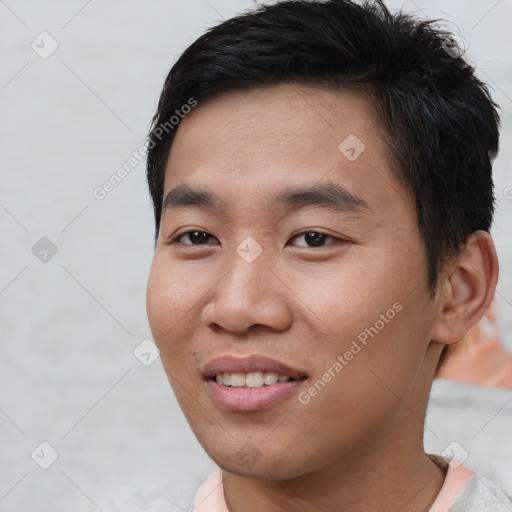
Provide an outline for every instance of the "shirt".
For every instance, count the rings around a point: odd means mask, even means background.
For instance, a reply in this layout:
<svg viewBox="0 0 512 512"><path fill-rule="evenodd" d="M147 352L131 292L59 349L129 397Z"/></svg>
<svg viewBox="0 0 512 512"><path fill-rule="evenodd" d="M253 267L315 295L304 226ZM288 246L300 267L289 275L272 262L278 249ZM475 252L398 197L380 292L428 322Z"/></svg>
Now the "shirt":
<svg viewBox="0 0 512 512"><path fill-rule="evenodd" d="M438 455L428 455L432 460L441 467L448 469L442 488L428 512L512 512L512 498L506 494L494 482L483 476L475 473L462 465L456 458L449 459L449 465L446 459ZM217 468L210 474L197 490L194 500L194 507L197 512L229 512L225 502L221 468Z"/></svg>

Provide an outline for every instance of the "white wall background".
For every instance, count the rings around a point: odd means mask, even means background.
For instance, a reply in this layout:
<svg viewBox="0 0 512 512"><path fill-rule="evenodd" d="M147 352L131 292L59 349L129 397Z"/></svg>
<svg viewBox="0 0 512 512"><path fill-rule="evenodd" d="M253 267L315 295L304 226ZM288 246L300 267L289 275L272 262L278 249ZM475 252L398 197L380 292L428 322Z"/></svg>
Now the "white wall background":
<svg viewBox="0 0 512 512"><path fill-rule="evenodd" d="M133 356L134 347L151 335L145 314L145 287L152 256L153 221L142 161L102 202L93 197L92 190L106 181L144 142L165 76L178 56L206 27L254 5L250 0L74 0L70 1L0 0L0 234L0 512L108 510L114 495L124 497L124 511L137 501L129 496L138 493L142 501L179 492L184 479L195 485L213 466L189 430L170 389L159 360L146 368ZM391 6L454 22L469 43L468 55L491 86L503 115L502 152L496 163L497 217L493 232L501 259L500 322L510 347L512 332L512 200L505 199L504 190L512 185L512 65L511 0L450 1L412 0L389 2ZM427 435L427 446L441 451L452 439L463 439L471 454L467 464L494 476L512 489L511 392L486 390L440 382L435 389L439 400L433 404L429 422L436 436ZM48 469L42 469L30 455L45 440L57 450L59 457ZM45 263L36 258L31 248L44 236L57 247L57 253ZM37 38L45 30L59 44L56 51L44 60L30 47L33 40L41 52L51 49L52 40ZM33 457L41 463L50 461L50 449L39 447ZM470 438L488 421L480 435Z"/></svg>

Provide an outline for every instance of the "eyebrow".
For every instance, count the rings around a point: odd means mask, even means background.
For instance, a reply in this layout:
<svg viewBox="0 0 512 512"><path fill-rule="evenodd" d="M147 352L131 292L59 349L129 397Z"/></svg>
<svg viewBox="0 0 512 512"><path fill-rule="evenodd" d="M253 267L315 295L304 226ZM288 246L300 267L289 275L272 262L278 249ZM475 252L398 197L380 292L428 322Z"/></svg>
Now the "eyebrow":
<svg viewBox="0 0 512 512"><path fill-rule="evenodd" d="M344 187L336 183L328 182L309 186L286 189L266 200L265 206L270 209L285 208L289 211L306 207L319 207L344 212L370 210L369 205L361 197L350 192ZM162 208L163 213L173 209L185 207L194 207L207 210L227 211L228 210L222 199L214 193L203 189L194 189L185 184L181 184L170 191L165 197Z"/></svg>
<svg viewBox="0 0 512 512"><path fill-rule="evenodd" d="M354 211L370 210L369 205L361 197L350 192L344 187L339 184L331 182L325 182L310 186L288 189L282 191L271 198L267 203L269 208L274 208L285 207L289 210L297 209L308 206L325 208L343 212Z"/></svg>
<svg viewBox="0 0 512 512"><path fill-rule="evenodd" d="M193 189L186 184L182 184L169 191L163 202L163 212L176 208L187 207L197 207L205 209L221 209L222 201L216 194L200 189Z"/></svg>

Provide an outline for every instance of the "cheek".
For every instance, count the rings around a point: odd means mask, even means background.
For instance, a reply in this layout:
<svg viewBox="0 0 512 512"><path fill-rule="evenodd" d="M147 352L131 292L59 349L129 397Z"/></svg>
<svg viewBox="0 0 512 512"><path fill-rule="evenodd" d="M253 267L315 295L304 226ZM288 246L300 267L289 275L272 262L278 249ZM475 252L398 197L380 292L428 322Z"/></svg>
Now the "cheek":
<svg viewBox="0 0 512 512"><path fill-rule="evenodd" d="M368 371L373 368L375 372L392 381L410 378L398 370L397 366L410 366L414 369L417 365L425 339L425 325L428 321L429 312L425 310L427 293L424 283L411 293L411 282L421 281L424 276L420 267L422 262L418 255L413 255L420 263L397 262L395 256L386 258L360 258L345 272L339 265L328 272L311 273L307 278L296 276L296 286L300 280L298 297L306 306L301 316L309 319L309 332L315 331L315 357L318 364L317 370L323 373L334 364L340 355L343 359L343 378L335 379L338 383L346 379L344 386L349 382L356 398L368 387L368 378L377 379Z"/></svg>
<svg viewBox="0 0 512 512"><path fill-rule="evenodd" d="M148 280L146 299L147 315L153 338L160 351L162 361L166 370L180 373L184 363L183 357L192 328L191 314L200 297L195 287L196 282L193 277L171 270L155 259L152 266Z"/></svg>
<svg viewBox="0 0 512 512"><path fill-rule="evenodd" d="M184 286L187 281L183 279L183 276L171 271L155 260L152 266L148 280L146 300L147 315L154 341L160 351L160 356L166 375L180 406L186 415L191 405L187 399L194 394L192 383L196 383L196 374L191 370L195 368L194 356L189 347L189 341L192 337L192 323L190 313L197 299L190 285Z"/></svg>
<svg viewBox="0 0 512 512"><path fill-rule="evenodd" d="M199 273L188 271L175 265L168 264L162 255L155 255L148 280L146 300L148 319L154 335L159 338L166 334L171 336L176 329L185 329L187 325L187 316L197 305L208 285Z"/></svg>
<svg viewBox="0 0 512 512"><path fill-rule="evenodd" d="M171 324L169 314L173 311L172 304L169 303L168 289L165 275L159 270L158 266L153 263L148 280L146 296L146 307L148 319L155 342L160 345L165 334Z"/></svg>
<svg viewBox="0 0 512 512"><path fill-rule="evenodd" d="M337 343L340 350L343 346L338 344L344 340L349 342L366 328L371 326L401 297L399 276L391 270L384 260L359 258L358 261L338 263L332 267L309 271L307 275L296 272L290 283L290 287L299 299L298 303L306 306L303 312L322 332L322 336L327 338L328 344Z"/></svg>

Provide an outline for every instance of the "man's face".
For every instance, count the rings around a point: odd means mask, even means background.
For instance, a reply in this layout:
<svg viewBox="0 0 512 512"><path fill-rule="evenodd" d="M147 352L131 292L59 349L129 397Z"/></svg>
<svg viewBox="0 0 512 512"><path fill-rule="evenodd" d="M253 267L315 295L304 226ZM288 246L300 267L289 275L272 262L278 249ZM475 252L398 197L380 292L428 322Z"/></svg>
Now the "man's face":
<svg viewBox="0 0 512 512"><path fill-rule="evenodd" d="M430 337L436 313L434 301L429 301L426 255L419 235L413 200L391 171L387 150L379 135L379 126L369 103L356 95L295 84L284 84L256 90L226 93L200 105L182 121L171 149L165 176L164 208L156 251L148 282L147 307L151 329L172 388L197 438L214 461L229 472L266 478L289 478L327 467L333 461L371 451L389 437L421 434L423 426L419 416L433 376L432 358L426 363Z"/></svg>

